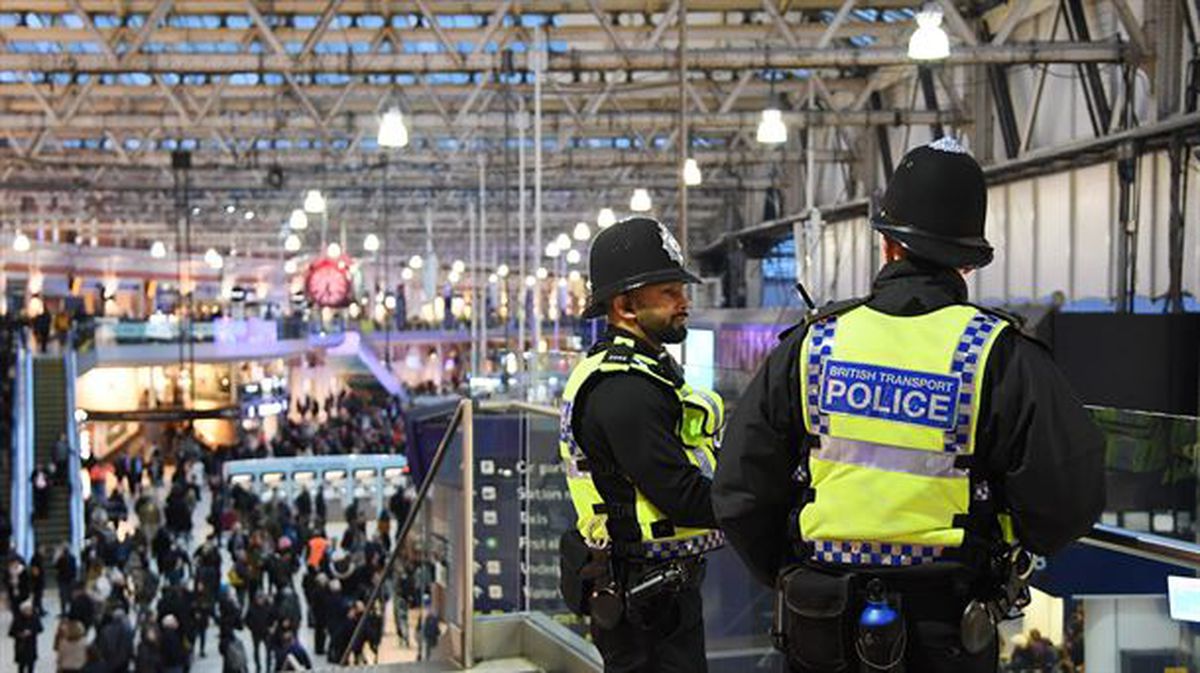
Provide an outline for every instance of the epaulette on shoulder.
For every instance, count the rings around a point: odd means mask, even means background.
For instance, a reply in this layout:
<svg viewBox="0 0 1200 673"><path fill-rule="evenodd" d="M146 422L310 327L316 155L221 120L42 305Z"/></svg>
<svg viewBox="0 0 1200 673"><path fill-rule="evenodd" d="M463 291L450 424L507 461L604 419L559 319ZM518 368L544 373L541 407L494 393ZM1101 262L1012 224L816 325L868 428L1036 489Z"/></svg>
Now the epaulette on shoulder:
<svg viewBox="0 0 1200 673"><path fill-rule="evenodd" d="M1023 316L995 307L979 305L971 303L971 306L985 313L992 315L1008 322L1023 332L1025 331L1026 320Z"/></svg>
<svg viewBox="0 0 1200 673"><path fill-rule="evenodd" d="M994 307L972 304L970 305L987 314L995 316L1009 323L1016 331L1020 335L1026 339L1049 351L1053 350L1050 345L1028 328L1026 318L1018 314Z"/></svg>
<svg viewBox="0 0 1200 673"><path fill-rule="evenodd" d="M627 345L615 343L611 343L606 347L604 357L602 361L607 364L615 364L628 365L632 363L636 350L632 347Z"/></svg>
<svg viewBox="0 0 1200 673"><path fill-rule="evenodd" d="M858 297L829 303L814 311L807 313L802 321L784 330L778 337L781 342L798 328L805 327L824 319L845 313L866 303L870 297Z"/></svg>

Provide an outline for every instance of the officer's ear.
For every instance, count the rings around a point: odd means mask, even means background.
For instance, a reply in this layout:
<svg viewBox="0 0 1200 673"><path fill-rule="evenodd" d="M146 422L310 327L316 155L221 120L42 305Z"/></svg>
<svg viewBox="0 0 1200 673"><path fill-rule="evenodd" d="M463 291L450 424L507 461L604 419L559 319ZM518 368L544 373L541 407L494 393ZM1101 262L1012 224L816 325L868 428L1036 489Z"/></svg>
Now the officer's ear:
<svg viewBox="0 0 1200 673"><path fill-rule="evenodd" d="M637 303L632 293L628 292L617 295L613 298L610 305L610 317L618 318L624 321L636 321L637 315Z"/></svg>

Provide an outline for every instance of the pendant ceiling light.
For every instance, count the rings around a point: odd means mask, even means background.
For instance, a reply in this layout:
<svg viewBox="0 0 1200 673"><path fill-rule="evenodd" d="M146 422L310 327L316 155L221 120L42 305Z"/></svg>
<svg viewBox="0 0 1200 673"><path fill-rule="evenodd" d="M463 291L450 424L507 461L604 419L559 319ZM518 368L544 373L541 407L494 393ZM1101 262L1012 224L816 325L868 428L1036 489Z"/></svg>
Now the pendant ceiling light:
<svg viewBox="0 0 1200 673"><path fill-rule="evenodd" d="M647 212L651 210L652 206L651 198L648 190L641 188L636 188L630 200L630 210L636 212Z"/></svg>
<svg viewBox="0 0 1200 673"><path fill-rule="evenodd" d="M314 214L320 214L326 212L326 202L320 190L314 190L307 191L304 203L304 209L307 213Z"/></svg>
<svg viewBox="0 0 1200 673"><path fill-rule="evenodd" d="M302 231L308 229L308 219L307 214L304 209L298 208L292 211L288 224L289 228L293 231Z"/></svg>
<svg viewBox="0 0 1200 673"><path fill-rule="evenodd" d="M911 37L908 46L908 57L914 60L929 61L946 59L950 52L949 40L945 31L941 26L943 18L942 10L931 3L923 8L915 17L918 27Z"/></svg>
<svg viewBox="0 0 1200 673"><path fill-rule="evenodd" d="M616 217L614 211L610 208L602 208L599 212L597 218L597 224L599 228L604 229L613 225L616 221Z"/></svg>
<svg viewBox="0 0 1200 673"><path fill-rule="evenodd" d="M377 139L379 146L385 148L402 148L408 145L409 141L408 130L405 124L402 112L394 106L386 113L381 118Z"/></svg>
<svg viewBox="0 0 1200 673"><path fill-rule="evenodd" d="M685 185L690 186L699 186L702 182L702 174L697 161L693 158L689 158L685 160L683 168L683 177Z"/></svg>

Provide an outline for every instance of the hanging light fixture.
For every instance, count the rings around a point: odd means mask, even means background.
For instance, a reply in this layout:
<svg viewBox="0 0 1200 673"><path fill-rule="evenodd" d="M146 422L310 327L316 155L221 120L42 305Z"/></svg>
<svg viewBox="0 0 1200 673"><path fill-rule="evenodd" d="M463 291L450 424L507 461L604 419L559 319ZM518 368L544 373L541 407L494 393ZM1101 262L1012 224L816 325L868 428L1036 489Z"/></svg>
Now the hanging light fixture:
<svg viewBox="0 0 1200 673"><path fill-rule="evenodd" d="M293 210L290 216L288 226L293 231L302 231L308 229L308 219L307 214L304 209L298 208Z"/></svg>
<svg viewBox="0 0 1200 673"><path fill-rule="evenodd" d="M364 250L371 253L377 252L380 248L380 241L377 235L373 233L370 233L365 236L363 244Z"/></svg>
<svg viewBox="0 0 1200 673"><path fill-rule="evenodd" d="M22 232L18 231L15 236L12 245L15 252L28 252L31 247L30 239Z"/></svg>
<svg viewBox="0 0 1200 673"><path fill-rule="evenodd" d="M491 273L488 277L489 284L496 284L499 279L497 273Z"/></svg>
<svg viewBox="0 0 1200 673"><path fill-rule="evenodd" d="M576 270L571 270L568 275L568 279L572 282L577 282L582 280L582 275L580 271Z"/></svg>
<svg viewBox="0 0 1200 673"><path fill-rule="evenodd" d="M566 259L567 263L572 265L580 263L581 259L581 254L578 250L572 249L567 252Z"/></svg>
<svg viewBox="0 0 1200 673"><path fill-rule="evenodd" d="M636 212L646 212L651 210L652 206L651 198L648 190L641 188L636 188L630 200L630 210Z"/></svg>
<svg viewBox="0 0 1200 673"><path fill-rule="evenodd" d="M256 215L255 211L251 210L247 210L244 214L244 219L248 221L253 220Z"/></svg>
<svg viewBox="0 0 1200 673"><path fill-rule="evenodd" d="M424 261L419 255L414 255L409 259L408 264L409 268L416 270L422 269Z"/></svg>
<svg viewBox="0 0 1200 673"><path fill-rule="evenodd" d="M397 107L393 107L381 117L377 140L380 147L389 148L402 148L408 145L409 141L408 130L405 124L403 114Z"/></svg>
<svg viewBox="0 0 1200 673"><path fill-rule="evenodd" d="M462 259L457 259L452 262L451 269L454 272L461 275L465 272L465 264Z"/></svg>
<svg viewBox="0 0 1200 673"><path fill-rule="evenodd" d="M385 296L383 304L386 310L390 311L395 310L397 303L396 298L394 294L389 293Z"/></svg>
<svg viewBox="0 0 1200 673"><path fill-rule="evenodd" d="M509 275L510 271L509 266L506 264L501 263L497 268L496 273L501 278L505 278Z"/></svg>
<svg viewBox="0 0 1200 673"><path fill-rule="evenodd" d="M460 281L462 276L461 273L451 270L448 275L448 279L451 284L456 284Z"/></svg>
<svg viewBox="0 0 1200 673"><path fill-rule="evenodd" d="M763 110L756 134L757 142L765 144L776 144L785 143L788 138L788 129L782 118L782 112L777 102L772 102L769 107Z"/></svg>
<svg viewBox="0 0 1200 673"><path fill-rule="evenodd" d="M166 248L164 243L160 240L155 240L150 248L150 253L153 258L158 259L164 258L166 255Z"/></svg>
<svg viewBox="0 0 1200 673"><path fill-rule="evenodd" d="M284 249L288 252L296 252L300 250L303 245L299 236L293 233L287 236L284 243Z"/></svg>
<svg viewBox="0 0 1200 673"><path fill-rule="evenodd" d="M616 223L616 217L614 211L610 208L605 207L600 210L597 217L597 224L599 228L604 229L609 227Z"/></svg>
<svg viewBox="0 0 1200 673"><path fill-rule="evenodd" d="M552 241L547 243L544 249L545 256L549 258L555 258L559 257L561 251L556 241Z"/></svg>
<svg viewBox="0 0 1200 673"><path fill-rule="evenodd" d="M287 259L284 264L284 270L285 274L291 275L296 273L298 267L295 259Z"/></svg>
<svg viewBox="0 0 1200 673"><path fill-rule="evenodd" d="M236 211L236 207L234 204L230 203L225 206L225 212L228 214L232 214Z"/></svg>
<svg viewBox="0 0 1200 673"><path fill-rule="evenodd" d="M304 209L307 213L314 214L326 213L326 202L320 190L314 190L307 191L304 203Z"/></svg>
<svg viewBox="0 0 1200 673"><path fill-rule="evenodd" d="M223 258L215 249L210 247L205 251L204 260L209 267L215 269L219 269L223 267Z"/></svg>
<svg viewBox="0 0 1200 673"><path fill-rule="evenodd" d="M908 55L909 59L926 61L946 59L949 55L950 49L948 37L945 31L941 26L943 18L942 10L933 3L928 3L915 17L918 27L911 37L908 46Z"/></svg>
<svg viewBox="0 0 1200 673"><path fill-rule="evenodd" d="M529 288L533 288L536 284L536 278L532 275L527 275L525 278L525 285Z"/></svg>
<svg viewBox="0 0 1200 673"><path fill-rule="evenodd" d="M702 174L697 161L693 158L686 158L683 168L683 177L685 185L690 186L699 186L702 182Z"/></svg>
<svg viewBox="0 0 1200 673"><path fill-rule="evenodd" d="M585 222L580 221L575 226L573 233L573 238L578 241L587 241L591 236L591 230L588 224Z"/></svg>
<svg viewBox="0 0 1200 673"><path fill-rule="evenodd" d="M412 280L414 273L412 267L404 267L401 272L402 279L407 281L408 280Z"/></svg>
<svg viewBox="0 0 1200 673"><path fill-rule="evenodd" d="M547 278L549 273L546 267L539 267L536 272L536 275L539 280L543 280Z"/></svg>
<svg viewBox="0 0 1200 673"><path fill-rule="evenodd" d="M336 258L341 257L343 251L340 244L336 241L328 244L326 251L327 256L331 258Z"/></svg>
<svg viewBox="0 0 1200 673"><path fill-rule="evenodd" d="M559 233L555 239L555 243L558 247L560 251L565 251L571 248L572 243L571 241L571 237L564 233Z"/></svg>

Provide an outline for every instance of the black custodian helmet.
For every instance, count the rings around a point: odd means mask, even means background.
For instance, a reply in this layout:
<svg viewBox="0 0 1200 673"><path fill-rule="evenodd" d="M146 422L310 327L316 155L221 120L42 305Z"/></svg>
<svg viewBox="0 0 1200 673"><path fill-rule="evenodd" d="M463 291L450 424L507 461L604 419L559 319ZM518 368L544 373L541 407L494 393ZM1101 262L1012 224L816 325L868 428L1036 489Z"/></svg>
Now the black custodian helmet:
<svg viewBox="0 0 1200 673"><path fill-rule="evenodd" d="M915 256L952 268L980 268L992 262L993 250L984 235L987 210L987 190L981 166L955 139L946 137L913 149L903 157L886 190L880 211L871 221L874 228L901 244Z"/></svg>
<svg viewBox="0 0 1200 673"><path fill-rule="evenodd" d="M700 279L686 270L680 245L667 228L657 220L647 217L631 217L599 232L592 242L589 257L591 296L583 315L584 319L600 317L606 312L608 301L620 294L643 286L671 282L699 283Z"/></svg>

